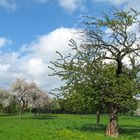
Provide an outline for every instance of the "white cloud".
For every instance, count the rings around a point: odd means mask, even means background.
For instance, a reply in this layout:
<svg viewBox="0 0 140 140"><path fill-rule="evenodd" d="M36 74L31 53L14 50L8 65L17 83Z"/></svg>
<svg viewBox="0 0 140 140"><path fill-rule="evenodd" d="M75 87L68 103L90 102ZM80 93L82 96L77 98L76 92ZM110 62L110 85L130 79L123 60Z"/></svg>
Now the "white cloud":
<svg viewBox="0 0 140 140"><path fill-rule="evenodd" d="M85 10L85 6L84 4L85 0L57 0L58 4L64 9L68 12L71 13L72 13L77 10ZM20 4L19 1L13 0L0 0L0 6L1 8L5 8L7 10L15 10L17 8L17 4ZM48 3L50 1L51 3L51 0L31 0L27 2L39 3L40 4Z"/></svg>
<svg viewBox="0 0 140 140"><path fill-rule="evenodd" d="M50 65L50 61L55 61L58 57L58 56L55 51L59 51L64 54L68 54L71 50L71 49L68 44L70 39L73 38L77 38L76 30L75 29L63 28L59 28L45 35L39 36L33 41L28 44L24 44L20 50L21 51L16 52L6 53L1 53L0 58L0 76L1 78L0 83L0 87L9 87L11 84L16 78L16 77L20 77L24 78L29 81L33 80L38 83L40 87L49 91L53 88L59 86L62 82L57 78L59 77L51 77L47 75L52 73L52 71L47 67Z"/></svg>
<svg viewBox="0 0 140 140"><path fill-rule="evenodd" d="M47 66L43 61L42 59L36 58L32 58L28 60L23 64L25 65L22 66L26 73L34 77L44 76L45 73L46 75Z"/></svg>
<svg viewBox="0 0 140 140"><path fill-rule="evenodd" d="M9 64L0 64L0 72L1 74L5 74L10 66Z"/></svg>
<svg viewBox="0 0 140 140"><path fill-rule="evenodd" d="M22 63L22 59L20 59L18 53L17 53L11 52L13 53L2 53L0 56L0 76L1 78L0 83L0 87L4 87L9 88L10 85L11 87L11 84L16 77L22 77L22 69L20 69L20 65L21 66L23 62Z"/></svg>
<svg viewBox="0 0 140 140"><path fill-rule="evenodd" d="M128 2L125 6L124 4L124 9L127 9L125 10L132 8L138 11L140 11L140 1L138 0L128 0Z"/></svg>
<svg viewBox="0 0 140 140"><path fill-rule="evenodd" d="M35 56L40 58L44 60L46 61L44 62L52 60L56 54L55 52L58 51L62 51L60 52L65 53L70 47L68 45L70 39L75 38L76 38L77 35L76 34L75 35L76 31L75 29L63 28L59 28L46 35L44 35L37 37L37 39L29 44L27 44L23 45L22 49L20 49L24 52L26 52L30 53L31 56Z"/></svg>
<svg viewBox="0 0 140 140"><path fill-rule="evenodd" d="M86 9L85 2L85 0L57 0L59 5L61 6L59 7L61 7L66 11L70 13L72 13L76 11L77 10L78 10L82 11ZM42 4L47 2L52 0L33 0L33 1L38 3L42 3Z"/></svg>
<svg viewBox="0 0 140 140"><path fill-rule="evenodd" d="M111 3L112 5L120 5L125 3L131 1L131 0L93 0L93 2L108 2ZM133 1L133 0L132 0Z"/></svg>
<svg viewBox="0 0 140 140"><path fill-rule="evenodd" d="M72 13L77 10L78 10L78 9L82 11L83 10L85 10L85 5L84 4L85 0L58 0L60 6L66 10L67 11L71 13Z"/></svg>
<svg viewBox="0 0 140 140"><path fill-rule="evenodd" d="M17 6L16 2L14 1L16 0L0 0L0 7L3 8L7 9L8 10L15 10Z"/></svg>
<svg viewBox="0 0 140 140"><path fill-rule="evenodd" d="M26 77L30 78L36 81L39 85L43 87L47 87L48 89L49 90L61 84L61 81L56 77L52 77L48 76L48 74L52 74L52 71L47 67L50 65L50 61L55 61L58 57L58 55L56 53L57 50L63 54L67 54L71 51L71 47L68 45L70 39L75 38L75 40L78 36L74 33L78 32L74 29L64 28L59 28L46 35L44 35L37 37L37 39L29 44L24 44L21 50L21 51L26 53L28 54L26 57L27 60L26 61L23 65L23 69L27 76Z"/></svg>
<svg viewBox="0 0 140 140"><path fill-rule="evenodd" d="M132 8L136 10L140 11L140 3L139 5L140 1L140 0L91 0L94 2L107 2L111 4L111 5L118 6L123 6L123 8L127 10L128 9Z"/></svg>
<svg viewBox="0 0 140 140"><path fill-rule="evenodd" d="M12 41L6 38L2 37L0 37L0 48L10 44L12 43Z"/></svg>

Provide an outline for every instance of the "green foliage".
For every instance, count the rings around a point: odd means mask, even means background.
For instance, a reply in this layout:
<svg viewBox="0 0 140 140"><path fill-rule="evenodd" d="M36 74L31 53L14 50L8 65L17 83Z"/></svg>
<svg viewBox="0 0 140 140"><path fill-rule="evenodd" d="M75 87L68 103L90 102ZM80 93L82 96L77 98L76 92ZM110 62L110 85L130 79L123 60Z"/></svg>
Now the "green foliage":
<svg viewBox="0 0 140 140"><path fill-rule="evenodd" d="M69 113L84 114L95 113L96 111L95 112L94 102L93 98L86 96L80 94L82 93L73 93L75 94L71 94L65 99L64 100L64 108L68 114Z"/></svg>
<svg viewBox="0 0 140 140"><path fill-rule="evenodd" d="M9 106L5 108L5 113L8 114L17 114L19 111L20 106L18 102L15 100L13 100Z"/></svg>
<svg viewBox="0 0 140 140"><path fill-rule="evenodd" d="M136 99L135 101L134 96L137 92L137 82L135 80L129 79L131 78L127 76L129 75L123 74L121 77L117 78L116 79L115 67L112 63L111 65L106 65L104 68L104 76L103 74L104 80L103 89L102 89L104 101L108 107L111 104L118 105L116 106L122 110L122 108L127 109L125 108L129 109L131 107L129 106L134 106L134 111L136 108Z"/></svg>
<svg viewBox="0 0 140 140"><path fill-rule="evenodd" d="M120 10L115 10L111 16L104 14L103 18L99 19L92 17L84 17L82 30L86 37L81 39L85 40L78 46L72 38L69 45L72 47L72 53L65 57L59 52L57 52L60 58L54 62L50 62L55 66L50 68L54 71L53 75L58 75L66 84L62 87L60 91L66 99L67 103L67 107L72 110L76 110L80 112L82 109L83 103L87 103L90 111L91 105L96 108L99 105L103 106L106 105L106 109L110 110L111 105L112 106L122 111L122 108L127 110L131 109L135 109L136 103L134 96L138 93L139 85L138 75L137 74L140 70L140 66L136 62L140 50L139 43L139 39L134 31L130 31L129 28L133 25L139 23L138 18L139 13L132 9L131 8L128 12ZM123 61L127 57L131 65L124 65ZM106 32L106 30L110 30L110 33ZM74 102L75 106L71 107ZM110 60L107 64L106 60ZM81 106L79 105L81 102ZM84 101L87 100L87 102Z"/></svg>
<svg viewBox="0 0 140 140"><path fill-rule="evenodd" d="M61 111L60 112L60 107L59 100L58 100L54 98L52 99L51 99L49 104L47 108L47 111L51 113L60 113Z"/></svg>

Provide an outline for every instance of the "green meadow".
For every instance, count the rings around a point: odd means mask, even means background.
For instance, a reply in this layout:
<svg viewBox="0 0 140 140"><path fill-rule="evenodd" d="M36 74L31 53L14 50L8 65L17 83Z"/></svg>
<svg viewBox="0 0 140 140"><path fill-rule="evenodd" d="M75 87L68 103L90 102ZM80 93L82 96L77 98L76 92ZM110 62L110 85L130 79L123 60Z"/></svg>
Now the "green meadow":
<svg viewBox="0 0 140 140"><path fill-rule="evenodd" d="M112 138L105 136L105 132L107 123L108 123L108 119L107 115L102 115L101 120L101 125L98 127L96 127L95 122L96 118L95 115L66 115L64 114L43 115L35 117L33 115L29 114L24 114L23 119L19 119L19 116L6 116L0 117L0 140L110 140L114 139L121 140L140 140L140 117L120 116L119 119L120 130L120 134L118 138Z"/></svg>

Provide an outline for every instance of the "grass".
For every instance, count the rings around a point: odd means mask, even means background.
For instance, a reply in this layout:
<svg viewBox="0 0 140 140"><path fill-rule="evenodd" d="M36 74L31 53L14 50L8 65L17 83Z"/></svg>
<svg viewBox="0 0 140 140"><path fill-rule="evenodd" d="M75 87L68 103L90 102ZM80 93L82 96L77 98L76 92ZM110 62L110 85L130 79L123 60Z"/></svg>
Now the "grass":
<svg viewBox="0 0 140 140"><path fill-rule="evenodd" d="M8 116L0 117L0 140L113 140L113 138L110 138L105 136L105 131L108 120L107 116L103 115L101 120L102 124L97 128L94 123L95 121L95 116L93 115L46 115L35 117L34 117L30 114L26 115L24 115L24 117L21 121L18 116ZM120 134L119 138L114 138L116 140L140 140L140 118L138 117L121 116L119 119L120 129Z"/></svg>

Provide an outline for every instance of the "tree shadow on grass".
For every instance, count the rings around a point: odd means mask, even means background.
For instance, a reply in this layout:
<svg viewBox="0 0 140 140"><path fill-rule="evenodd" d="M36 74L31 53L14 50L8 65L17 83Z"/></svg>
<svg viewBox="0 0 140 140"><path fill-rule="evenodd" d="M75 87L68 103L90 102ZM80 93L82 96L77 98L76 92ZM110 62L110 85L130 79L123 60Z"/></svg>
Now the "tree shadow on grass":
<svg viewBox="0 0 140 140"><path fill-rule="evenodd" d="M96 132L104 132L106 129L106 125L102 125L101 123L98 127L96 124L87 124L83 125L80 129L81 131L85 131Z"/></svg>
<svg viewBox="0 0 140 140"><path fill-rule="evenodd" d="M121 136L125 136L129 137L133 139L135 138L136 139L140 139L140 126L130 125L120 125L119 131L120 135ZM70 128L68 129L73 129L74 131L74 129L82 131L87 131L97 133L104 133L104 135L107 127L106 125L102 125L102 124L98 126L95 125L97 124L84 124L83 126L79 127Z"/></svg>
<svg viewBox="0 0 140 140"><path fill-rule="evenodd" d="M120 125L119 132L120 132L120 136L125 136L129 137L133 139L140 139L140 126L130 125ZM106 134L105 133L107 127L106 125L102 125L102 124L98 126L95 125L97 124L92 124L88 123L90 124L84 124L84 125L80 127L75 127L77 126L73 127L67 127L67 129L76 130L84 131L89 132Z"/></svg>
<svg viewBox="0 0 140 140"><path fill-rule="evenodd" d="M0 135L2 133L4 133L4 131L0 131Z"/></svg>
<svg viewBox="0 0 140 140"><path fill-rule="evenodd" d="M120 134L120 135L124 135L125 137L125 135L131 137L131 138L140 139L140 126L128 125L121 125L119 130Z"/></svg>
<svg viewBox="0 0 140 140"><path fill-rule="evenodd" d="M13 113L9 114L6 114L0 115L0 117L7 117L16 116L18 114L15 113L11 114Z"/></svg>
<svg viewBox="0 0 140 140"><path fill-rule="evenodd" d="M74 129L72 130L76 129L74 130L86 131L98 133L102 133L105 132L106 128L106 125L102 125L101 123L98 127L96 124L92 124L91 123L87 124L84 124L84 125L80 127L75 127L77 126L73 127L66 127L69 129Z"/></svg>
<svg viewBox="0 0 140 140"><path fill-rule="evenodd" d="M57 116L51 115L36 115L38 116L27 117L24 119L30 119L43 120L53 120L57 118Z"/></svg>

